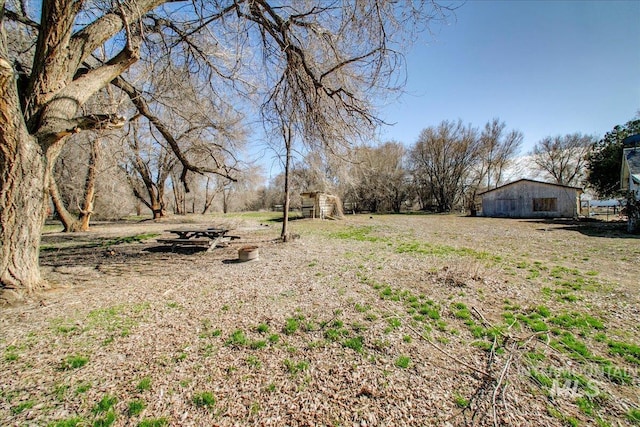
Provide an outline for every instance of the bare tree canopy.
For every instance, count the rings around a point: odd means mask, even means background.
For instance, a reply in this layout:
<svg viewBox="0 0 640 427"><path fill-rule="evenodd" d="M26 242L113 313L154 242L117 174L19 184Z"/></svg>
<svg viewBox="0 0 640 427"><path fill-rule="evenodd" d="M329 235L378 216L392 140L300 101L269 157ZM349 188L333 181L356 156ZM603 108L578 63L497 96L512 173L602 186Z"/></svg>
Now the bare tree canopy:
<svg viewBox="0 0 640 427"><path fill-rule="evenodd" d="M436 209L440 212L450 211L464 191L464 187L467 182L480 153L480 146L477 129L458 120L457 122L451 121L443 121L436 127L430 127L423 130L409 155L413 173L415 177L419 177L427 191L426 197L432 199Z"/></svg>
<svg viewBox="0 0 640 427"><path fill-rule="evenodd" d="M588 155L596 141L595 137L578 133L563 136L547 137L538 142L534 147L531 153L532 162L536 165L539 170L553 179L556 183L564 185L577 186L581 184L585 176Z"/></svg>
<svg viewBox="0 0 640 427"><path fill-rule="evenodd" d="M359 147L354 154L354 162L351 166L351 173L352 181L351 190L347 197L357 208L374 212L391 212L399 213L403 202L407 199L408 187L407 183L408 174L404 164L405 156L405 148L401 143L394 141L389 141L377 147Z"/></svg>
<svg viewBox="0 0 640 427"><path fill-rule="evenodd" d="M138 113L150 121L181 164L183 178L188 171L228 174L223 164L213 168L194 163L176 142L179 129L166 126L153 109L146 108L153 93L152 82L140 79L141 69L150 68L152 76L160 78L168 67L180 68L203 88L209 86L221 102L230 94L249 97L263 92L264 105L283 105L299 136L327 141L358 133L376 123L369 96L376 92L401 85L402 56L400 50L433 20L447 11L433 2L367 0L301 1L291 5L263 0L194 0L189 2L166 0L46 0L30 11L25 0L0 1L0 147L0 281L3 295L21 297L43 285L38 266L38 251L51 169L68 136L82 131L121 128L132 112L113 104L98 113L82 114L82 105L113 83L128 97ZM213 102L214 109L224 104Z"/></svg>
<svg viewBox="0 0 640 427"><path fill-rule="evenodd" d="M502 184L503 176L505 170L518 152L523 142L523 134L517 130L506 131L506 124L495 118L486 123L480 135L480 166L478 170L478 187L487 189L491 188L495 188ZM486 186L483 184L486 178Z"/></svg>

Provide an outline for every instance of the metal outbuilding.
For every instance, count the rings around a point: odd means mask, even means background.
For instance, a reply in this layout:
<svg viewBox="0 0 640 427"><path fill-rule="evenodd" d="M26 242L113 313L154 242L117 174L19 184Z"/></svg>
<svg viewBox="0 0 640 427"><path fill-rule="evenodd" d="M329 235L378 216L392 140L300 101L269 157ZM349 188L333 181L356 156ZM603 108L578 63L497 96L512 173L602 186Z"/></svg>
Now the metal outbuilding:
<svg viewBox="0 0 640 427"><path fill-rule="evenodd" d="M482 216L493 217L526 218L573 218L578 217L580 210L580 195L584 192L581 188L526 179L521 179L484 192L479 194L482 199Z"/></svg>

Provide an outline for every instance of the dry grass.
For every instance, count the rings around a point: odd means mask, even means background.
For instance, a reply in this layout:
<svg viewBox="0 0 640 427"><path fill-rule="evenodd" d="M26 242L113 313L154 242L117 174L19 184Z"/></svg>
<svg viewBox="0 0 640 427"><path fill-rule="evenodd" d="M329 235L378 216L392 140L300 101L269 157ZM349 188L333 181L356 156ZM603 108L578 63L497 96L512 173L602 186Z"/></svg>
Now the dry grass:
<svg viewBox="0 0 640 427"><path fill-rule="evenodd" d="M80 235L45 234L41 262L53 289L25 305L2 309L0 322L0 425L118 425L271 426L536 425L633 425L639 407L640 325L637 267L640 263L640 241L619 231L616 224L582 224L433 216L349 216L345 221L293 221L290 228L302 237L286 244L276 243L280 225L259 216L188 218L190 224L230 224L242 239L212 253L159 251L152 238L138 242L123 238L177 227L180 217L163 223L105 224ZM238 247L248 244L259 246L259 262L236 263Z"/></svg>

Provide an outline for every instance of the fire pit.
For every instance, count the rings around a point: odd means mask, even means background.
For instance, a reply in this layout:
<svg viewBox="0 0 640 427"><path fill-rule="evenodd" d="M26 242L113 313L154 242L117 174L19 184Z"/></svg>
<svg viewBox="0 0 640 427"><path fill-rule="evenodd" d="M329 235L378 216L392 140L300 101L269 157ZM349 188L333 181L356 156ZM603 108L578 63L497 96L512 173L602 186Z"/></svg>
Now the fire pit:
<svg viewBox="0 0 640 427"><path fill-rule="evenodd" d="M257 246L243 246L238 251L238 257L241 262L257 260L259 259L259 251Z"/></svg>

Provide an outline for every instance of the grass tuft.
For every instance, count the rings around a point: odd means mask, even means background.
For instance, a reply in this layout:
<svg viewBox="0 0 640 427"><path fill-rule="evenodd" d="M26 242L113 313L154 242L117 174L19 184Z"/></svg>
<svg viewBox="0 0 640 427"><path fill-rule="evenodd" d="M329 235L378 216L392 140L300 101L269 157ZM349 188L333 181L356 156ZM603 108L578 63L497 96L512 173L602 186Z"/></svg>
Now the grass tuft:
<svg viewBox="0 0 640 427"><path fill-rule="evenodd" d="M146 419L141 421L138 425L138 427L164 427L168 425L168 420L165 418L156 418L154 419Z"/></svg>
<svg viewBox="0 0 640 427"><path fill-rule="evenodd" d="M61 370L67 370L78 369L86 365L89 361L88 357L79 355L73 355L65 358L61 365Z"/></svg>
<svg viewBox="0 0 640 427"><path fill-rule="evenodd" d="M216 400L213 394L210 392L204 391L206 392L200 392L193 395L192 402L196 407L211 407L215 406Z"/></svg>
<svg viewBox="0 0 640 427"><path fill-rule="evenodd" d="M143 377L139 382L136 387L139 392L140 390L140 392L149 390L151 387L151 379L148 377Z"/></svg>
<svg viewBox="0 0 640 427"><path fill-rule="evenodd" d="M640 346L633 344L626 343L622 342L610 341L608 344L610 354L622 356L626 360L632 363L640 365Z"/></svg>
<svg viewBox="0 0 640 427"><path fill-rule="evenodd" d="M361 336L356 336L358 337L351 338L344 341L343 344L344 347L350 348L359 353L362 352L363 348L363 344L364 338Z"/></svg>
<svg viewBox="0 0 640 427"><path fill-rule="evenodd" d="M402 355L397 358L395 362L395 366L404 369L408 368L411 362L411 358L407 356Z"/></svg>
<svg viewBox="0 0 640 427"><path fill-rule="evenodd" d="M133 400L128 403L128 408L127 412L130 417L136 416L140 414L146 408L146 404L143 400L139 399L135 399L137 400Z"/></svg>

